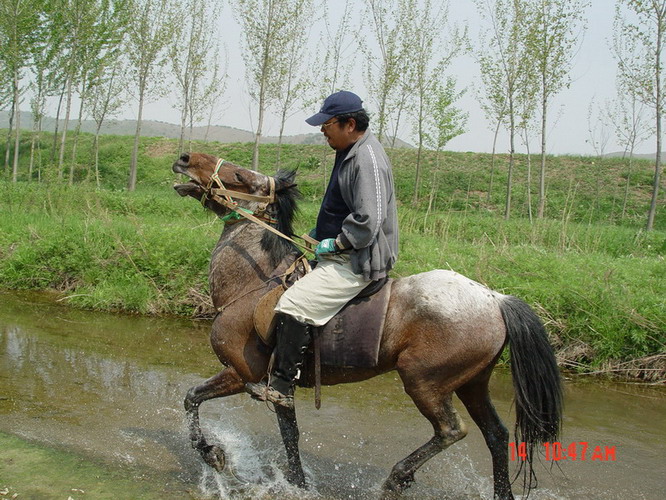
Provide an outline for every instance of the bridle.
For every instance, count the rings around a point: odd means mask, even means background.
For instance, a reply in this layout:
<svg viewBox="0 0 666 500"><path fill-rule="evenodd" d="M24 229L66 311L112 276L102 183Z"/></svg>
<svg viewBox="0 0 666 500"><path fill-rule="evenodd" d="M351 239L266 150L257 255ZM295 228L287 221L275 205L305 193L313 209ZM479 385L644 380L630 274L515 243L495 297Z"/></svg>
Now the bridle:
<svg viewBox="0 0 666 500"><path fill-rule="evenodd" d="M244 218L270 231L306 251L314 253L313 249L294 240L271 225L278 222L267 213L268 206L277 202L275 180L273 176L268 176L269 192L267 196L251 194L227 189L219 177L219 169L226 160L218 159L215 169L200 201L205 207L205 202L210 199L226 207L231 212L220 219L227 225L237 223ZM250 201L260 202L258 207L253 211L240 207L234 198Z"/></svg>
<svg viewBox="0 0 666 500"><path fill-rule="evenodd" d="M275 178L268 176L269 188L269 193L267 196L251 194L227 189L219 176L219 170L225 160L219 159L201 198L201 202L205 207L205 202L210 199L216 201L231 211L227 216L222 217L223 222L232 224L242 219L239 214L244 213L248 213L263 220L268 223L275 223L278 221L265 214L269 205L277 201L275 190ZM238 206L234 198L258 202L259 206L252 212L244 208Z"/></svg>

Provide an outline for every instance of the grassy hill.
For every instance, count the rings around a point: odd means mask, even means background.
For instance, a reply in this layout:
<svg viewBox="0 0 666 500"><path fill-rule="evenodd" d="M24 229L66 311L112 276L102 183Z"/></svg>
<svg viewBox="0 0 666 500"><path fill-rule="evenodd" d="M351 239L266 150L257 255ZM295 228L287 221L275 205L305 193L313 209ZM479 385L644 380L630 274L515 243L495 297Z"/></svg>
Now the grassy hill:
<svg viewBox="0 0 666 500"><path fill-rule="evenodd" d="M394 166L401 228L401 256L394 275L402 276L435 268L451 268L504 293L520 296L534 307L545 321L562 366L578 370L621 373L648 380L663 380L666 376L666 194L663 190L653 232L643 232L651 191L652 163L636 160L630 173L628 163L620 158L548 157L546 218L529 220L528 206L536 207L536 172L527 190L527 158L519 155L515 171L510 219L504 220L507 172L506 157L498 157L490 190L491 156L483 153L426 153L417 203L413 204L415 151L406 149L388 150ZM57 168L49 159L52 136L45 136L41 162L34 165L32 179L28 180L29 140L27 133L21 146L19 183L8 182L6 170L0 183L0 287L55 291L72 306L150 314L207 315L207 262L222 227L192 199L180 199L170 187L176 179L170 168L177 155L175 140L155 137L142 140L136 192L125 192L132 137L103 136L100 155L101 189L97 189L91 173L91 136L83 133L78 144L73 187L58 180ZM297 223L302 232L313 226L332 163L332 151L324 145L287 145L280 150L280 167L298 169L298 183L304 197ZM192 149L214 154L242 165L251 164L251 144L197 143ZM277 168L278 146L267 144L261 148L261 171L272 174ZM67 170L71 164L71 148L65 156Z"/></svg>

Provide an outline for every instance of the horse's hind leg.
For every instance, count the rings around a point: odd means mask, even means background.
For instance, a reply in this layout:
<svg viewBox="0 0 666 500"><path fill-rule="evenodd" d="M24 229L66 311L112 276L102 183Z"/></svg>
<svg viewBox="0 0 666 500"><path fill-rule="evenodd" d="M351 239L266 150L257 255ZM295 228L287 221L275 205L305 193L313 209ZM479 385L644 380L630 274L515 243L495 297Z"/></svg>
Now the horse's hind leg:
<svg viewBox="0 0 666 500"><path fill-rule="evenodd" d="M407 488L414 479L414 474L425 462L457 441L465 437L467 432L464 424L453 407L450 393L433 392L433 385L421 380L417 387L410 384L401 373L405 382L405 390L409 394L420 411L431 423L434 429L434 437L407 457L395 465L383 486L385 493L385 498L389 498Z"/></svg>
<svg viewBox="0 0 666 500"><path fill-rule="evenodd" d="M455 391L467 409L472 418L481 430L492 457L494 485L494 499L513 500L508 469L508 447L509 433L496 412L489 395L488 388L488 376L481 380L468 383Z"/></svg>
<svg viewBox="0 0 666 500"><path fill-rule="evenodd" d="M199 407L202 402L212 399L239 393L244 390L244 383L233 368L226 369L197 386L191 388L185 397L184 404L188 418L190 437L193 448L197 450L208 465L220 472L224 469L225 463L224 451L218 446L208 444L200 427L199 414Z"/></svg>

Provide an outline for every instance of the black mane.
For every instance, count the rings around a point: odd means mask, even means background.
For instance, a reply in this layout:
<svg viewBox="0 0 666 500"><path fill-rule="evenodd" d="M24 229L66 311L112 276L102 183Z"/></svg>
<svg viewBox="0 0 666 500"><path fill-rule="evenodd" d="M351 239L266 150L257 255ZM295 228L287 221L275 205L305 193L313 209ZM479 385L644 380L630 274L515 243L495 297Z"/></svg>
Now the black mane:
<svg viewBox="0 0 666 500"><path fill-rule="evenodd" d="M296 170L284 170L280 169L274 177L276 182L276 191L277 201L271 207L269 211L271 217L277 220L276 229L282 233L290 237L294 237L293 226L293 220L298 209L297 201L302 196L294 181L296 174ZM272 262L276 266L286 257L291 254L301 253L294 244L269 231L265 231L261 241L261 249L270 253Z"/></svg>

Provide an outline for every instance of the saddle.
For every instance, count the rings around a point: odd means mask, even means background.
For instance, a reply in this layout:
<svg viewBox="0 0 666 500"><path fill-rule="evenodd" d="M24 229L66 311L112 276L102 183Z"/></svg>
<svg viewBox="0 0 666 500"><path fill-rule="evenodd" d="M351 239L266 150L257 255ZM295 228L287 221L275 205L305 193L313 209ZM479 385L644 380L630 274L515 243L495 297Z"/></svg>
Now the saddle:
<svg viewBox="0 0 666 500"><path fill-rule="evenodd" d="M318 346L321 364L325 366L338 367L375 367L378 362L379 349L390 292L392 280L387 278L372 282L353 299L335 316L326 324L313 329L313 336L315 340L315 358ZM273 285L269 292L264 295L255 308L254 315L254 325L262 343L271 348L275 345L274 330L276 315L274 309L279 299L291 283L281 282Z"/></svg>

